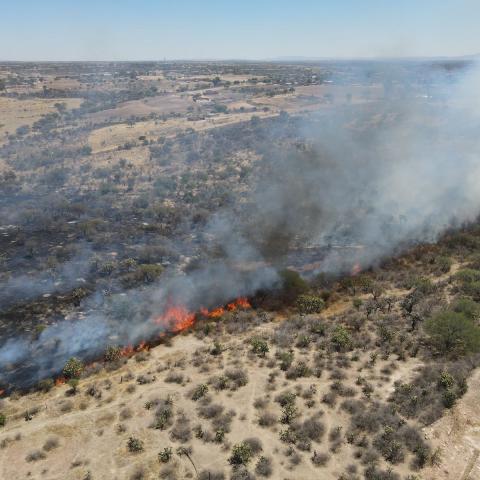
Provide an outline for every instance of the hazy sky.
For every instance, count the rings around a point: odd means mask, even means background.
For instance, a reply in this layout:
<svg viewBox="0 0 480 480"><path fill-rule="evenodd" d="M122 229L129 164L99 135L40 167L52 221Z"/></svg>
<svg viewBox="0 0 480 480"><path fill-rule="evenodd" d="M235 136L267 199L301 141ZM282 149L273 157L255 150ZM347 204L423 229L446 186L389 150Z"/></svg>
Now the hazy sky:
<svg viewBox="0 0 480 480"><path fill-rule="evenodd" d="M347 57L465 55L480 52L480 0L237 0L233 1L197 0L0 0L0 60L137 60L189 58L228 58L259 59L283 56Z"/></svg>

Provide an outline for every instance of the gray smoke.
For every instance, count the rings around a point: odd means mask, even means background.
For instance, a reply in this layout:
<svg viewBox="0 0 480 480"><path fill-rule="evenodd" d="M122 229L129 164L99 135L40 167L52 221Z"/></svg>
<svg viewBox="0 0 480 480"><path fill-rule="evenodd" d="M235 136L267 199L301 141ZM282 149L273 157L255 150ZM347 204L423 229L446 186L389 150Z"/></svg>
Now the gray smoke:
<svg viewBox="0 0 480 480"><path fill-rule="evenodd" d="M219 212L197 236L215 256L191 272L163 277L159 285L107 297L97 293L84 304L85 317L48 327L35 341L20 338L11 340L0 348L0 382L19 381L18 365L25 369L19 378L27 385L57 371L70 356L95 356L108 344L129 344L153 337L170 327L154 322L169 305L183 304L192 310L222 304L235 297L252 294L261 289L274 287L278 281L277 269L295 261L295 253L306 247L315 247L326 251L316 271L346 271L357 261L367 266L415 242L434 241L446 229L474 220L480 212L480 121L479 68L471 67L455 82L440 72L427 89L411 86L402 75L390 74L386 98L360 106L319 111L304 122L301 140L294 151L281 145L266 145L260 171L247 202ZM335 246L360 246L364 248L336 250ZM277 128L289 128L289 120Z"/></svg>

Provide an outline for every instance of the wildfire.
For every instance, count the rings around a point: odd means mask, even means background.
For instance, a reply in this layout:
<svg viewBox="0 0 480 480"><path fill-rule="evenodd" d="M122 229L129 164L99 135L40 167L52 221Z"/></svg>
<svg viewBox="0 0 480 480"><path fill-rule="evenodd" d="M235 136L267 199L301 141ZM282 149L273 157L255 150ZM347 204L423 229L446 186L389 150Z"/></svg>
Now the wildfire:
<svg viewBox="0 0 480 480"><path fill-rule="evenodd" d="M155 323L167 327L170 332L177 333L193 326L196 319L196 313L190 311L183 305L169 306L165 312L154 320ZM247 298L243 297L240 297L235 300L227 304L226 307L222 306L217 307L211 310L203 307L199 309L199 313L205 317L210 318L219 318L227 311L234 311L238 309L248 309L252 307Z"/></svg>
<svg viewBox="0 0 480 480"><path fill-rule="evenodd" d="M163 314L155 319L154 322L160 325L167 326L170 331L174 333L180 332L194 325L195 319L195 313L190 312L186 307L182 306L173 306L168 308Z"/></svg>
<svg viewBox="0 0 480 480"><path fill-rule="evenodd" d="M158 335L161 337L165 335L167 331L171 333L178 333L193 326L196 320L197 314L188 310L184 305L177 305L175 306L169 306L163 314L154 319L155 323L164 327L165 331L163 331ZM252 308L250 303L246 297L240 297L224 306L217 307L211 310L201 307L198 312L205 317L210 318L219 318L227 311L231 312L240 309L247 309ZM149 350L150 346L146 341L141 341L136 347L132 345L128 345L122 348L120 352L121 356L129 358L138 352ZM55 379L55 386L60 386L67 383L67 379L62 376ZM0 396L4 394L5 390L0 389Z"/></svg>

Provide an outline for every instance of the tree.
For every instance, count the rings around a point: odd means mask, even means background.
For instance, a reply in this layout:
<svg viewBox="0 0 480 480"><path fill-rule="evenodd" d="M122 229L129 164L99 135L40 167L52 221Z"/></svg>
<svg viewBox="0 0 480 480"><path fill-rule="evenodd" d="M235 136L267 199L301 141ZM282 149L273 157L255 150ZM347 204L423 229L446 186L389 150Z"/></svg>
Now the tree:
<svg viewBox="0 0 480 480"><path fill-rule="evenodd" d="M63 369L63 375L68 379L79 378L82 373L84 369L84 365L82 361L72 356L66 363Z"/></svg>
<svg viewBox="0 0 480 480"><path fill-rule="evenodd" d="M425 324L425 329L429 336L431 345L439 352L445 355L460 356L469 353L480 352L480 329L471 318L469 318L463 313L448 311L439 314L427 320Z"/></svg>
<svg viewBox="0 0 480 480"><path fill-rule="evenodd" d="M269 349L267 342L257 337L254 337L251 341L252 349L253 353L254 353L262 357L265 357L266 353L268 353Z"/></svg>
<svg viewBox="0 0 480 480"><path fill-rule="evenodd" d="M320 313L325 307L325 303L322 298L314 295L307 295L303 294L298 296L296 303L299 311L304 314L309 314Z"/></svg>

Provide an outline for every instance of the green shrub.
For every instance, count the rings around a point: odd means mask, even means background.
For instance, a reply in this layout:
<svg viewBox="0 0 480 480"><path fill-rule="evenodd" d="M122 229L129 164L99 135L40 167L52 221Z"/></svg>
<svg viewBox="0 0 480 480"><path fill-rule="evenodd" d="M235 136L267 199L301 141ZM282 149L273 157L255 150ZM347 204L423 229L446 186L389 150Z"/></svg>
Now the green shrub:
<svg viewBox="0 0 480 480"><path fill-rule="evenodd" d="M49 391L54 387L55 383L53 379L49 378L50 379L45 379L40 381L38 384L38 389L43 392L45 393Z"/></svg>
<svg viewBox="0 0 480 480"><path fill-rule="evenodd" d="M280 362L280 369L284 371L288 370L292 364L294 357L294 355L293 351L281 351L283 352L278 352L276 355Z"/></svg>
<svg viewBox="0 0 480 480"><path fill-rule="evenodd" d="M232 449L232 454L229 459L229 463L232 465L247 465L251 459L253 455L252 449L250 445L245 442L241 442L241 443L234 445Z"/></svg>
<svg viewBox="0 0 480 480"><path fill-rule="evenodd" d="M4 427L6 423L6 415L2 413L0 413L0 427Z"/></svg>
<svg viewBox="0 0 480 480"><path fill-rule="evenodd" d="M342 351L349 350L352 346L352 341L349 333L343 325L337 325L331 337L331 341L334 347L338 351Z"/></svg>
<svg viewBox="0 0 480 480"><path fill-rule="evenodd" d="M439 314L427 320L425 324L425 329L429 336L431 345L442 354L457 356L480 351L480 328L474 323L472 319L468 318L462 313L448 311Z"/></svg>
<svg viewBox="0 0 480 480"><path fill-rule="evenodd" d="M144 446L142 441L134 437L130 437L127 443L128 450L132 453L136 453L140 452L144 450Z"/></svg>
<svg viewBox="0 0 480 480"><path fill-rule="evenodd" d="M192 394L192 400L196 401L205 396L208 391L208 386L205 384L199 384L194 390Z"/></svg>
<svg viewBox="0 0 480 480"><path fill-rule="evenodd" d="M325 303L322 298L318 297L318 296L302 294L303 295L299 295L296 301L296 305L300 313L307 314L312 314L321 312L325 307Z"/></svg>
<svg viewBox="0 0 480 480"><path fill-rule="evenodd" d="M161 451L158 455L158 458L161 463L168 463L172 456L172 448L170 447L165 447L162 452Z"/></svg>
<svg viewBox="0 0 480 480"><path fill-rule="evenodd" d="M443 403L443 405L447 408L452 408L454 405L457 399L457 395L453 389L449 388L444 392L442 399Z"/></svg>
<svg viewBox="0 0 480 480"><path fill-rule="evenodd" d="M63 369L63 374L67 379L76 378L80 377L84 369L84 365L82 361L72 356L66 363Z"/></svg>
<svg viewBox="0 0 480 480"><path fill-rule="evenodd" d="M251 340L252 349L253 353L263 357L269 352L269 348L267 342L261 338L255 337Z"/></svg>
<svg viewBox="0 0 480 480"><path fill-rule="evenodd" d="M480 316L480 305L476 302L468 298L462 298L455 301L451 307L454 312L460 313L464 314L467 318L469 318L473 320L477 320Z"/></svg>

